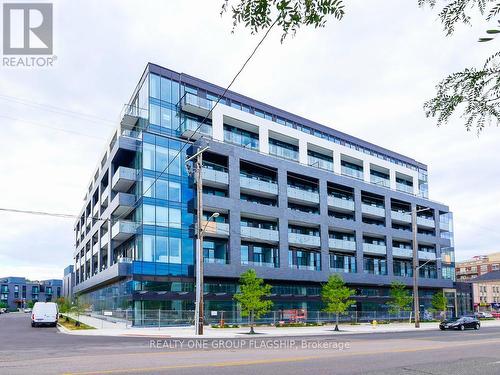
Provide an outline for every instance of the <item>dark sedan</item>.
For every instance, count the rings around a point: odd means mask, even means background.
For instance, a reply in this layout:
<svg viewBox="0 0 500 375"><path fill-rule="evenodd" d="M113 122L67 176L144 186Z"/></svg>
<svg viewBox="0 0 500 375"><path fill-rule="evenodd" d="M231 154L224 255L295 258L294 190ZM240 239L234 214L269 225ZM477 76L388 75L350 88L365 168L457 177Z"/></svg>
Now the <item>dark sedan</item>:
<svg viewBox="0 0 500 375"><path fill-rule="evenodd" d="M440 323L439 328L442 330L451 329L464 330L468 328L472 328L476 330L480 329L480 322L477 318L473 317L455 317L447 319Z"/></svg>

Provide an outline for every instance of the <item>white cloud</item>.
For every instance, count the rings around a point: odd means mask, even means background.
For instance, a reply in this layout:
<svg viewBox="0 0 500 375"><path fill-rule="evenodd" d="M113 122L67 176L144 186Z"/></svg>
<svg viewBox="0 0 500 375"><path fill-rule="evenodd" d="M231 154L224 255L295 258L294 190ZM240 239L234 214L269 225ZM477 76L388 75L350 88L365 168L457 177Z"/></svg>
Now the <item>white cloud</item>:
<svg viewBox="0 0 500 375"><path fill-rule="evenodd" d="M481 25L474 28L461 27L451 39L444 36L435 13L417 8L415 2L387 1L375 5L359 0L348 3L346 18L339 23L331 19L325 29L305 29L281 46L278 29L273 32L235 84L234 90L412 157L429 165L431 198L446 202L455 213L456 248L457 258L498 250L500 157L496 151L500 142L500 128L489 128L479 137L465 131L459 118L443 128L436 128L433 121L425 118L421 104L433 94L435 84L448 73L481 62L496 46L475 43L485 28ZM241 28L231 35L231 19L219 15L221 1L186 2L182 1L80 1L55 1L55 53L58 57L55 68L46 70L1 68L0 73L0 95L14 96L115 120L148 61L196 76L220 85L226 85L259 39ZM2 114L19 120L1 117L0 158L1 193L0 206L57 212L79 213L85 189L111 132L108 122L89 122L78 116L69 116L0 99ZM73 221L0 213L0 276L14 274L35 278L58 277L71 259L73 248ZM21 120L62 128L96 137L90 138L39 127Z"/></svg>

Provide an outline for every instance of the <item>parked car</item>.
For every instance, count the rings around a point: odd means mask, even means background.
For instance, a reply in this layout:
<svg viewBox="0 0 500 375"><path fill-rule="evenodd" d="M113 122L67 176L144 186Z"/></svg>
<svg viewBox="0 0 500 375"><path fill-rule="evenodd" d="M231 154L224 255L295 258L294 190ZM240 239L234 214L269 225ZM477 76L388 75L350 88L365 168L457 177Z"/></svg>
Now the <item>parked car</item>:
<svg viewBox="0 0 500 375"><path fill-rule="evenodd" d="M500 318L500 312L492 312L492 316L497 319Z"/></svg>
<svg viewBox="0 0 500 375"><path fill-rule="evenodd" d="M36 302L33 308L31 319L31 324L33 328L40 325L49 325L56 326L58 321L58 307L56 303L52 302Z"/></svg>
<svg viewBox="0 0 500 375"><path fill-rule="evenodd" d="M478 312L474 314L476 318L480 319L485 318L493 318L493 315L489 312Z"/></svg>
<svg viewBox="0 0 500 375"><path fill-rule="evenodd" d="M462 330L462 331L468 328L472 328L476 330L480 329L480 322L477 318L473 317L455 317L444 320L438 327L442 330L453 329Z"/></svg>
<svg viewBox="0 0 500 375"><path fill-rule="evenodd" d="M23 311L25 313L31 313L32 311L32 309L30 308L24 308Z"/></svg>

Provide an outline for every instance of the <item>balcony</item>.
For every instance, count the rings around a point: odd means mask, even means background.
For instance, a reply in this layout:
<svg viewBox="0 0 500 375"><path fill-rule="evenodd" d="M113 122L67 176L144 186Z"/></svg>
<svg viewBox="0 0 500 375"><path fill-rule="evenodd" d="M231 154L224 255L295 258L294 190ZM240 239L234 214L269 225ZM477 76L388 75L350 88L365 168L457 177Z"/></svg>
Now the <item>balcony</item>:
<svg viewBox="0 0 500 375"><path fill-rule="evenodd" d="M260 240L266 242L279 242L279 234L278 230L267 229L254 227L241 226L241 238L243 239Z"/></svg>
<svg viewBox="0 0 500 375"><path fill-rule="evenodd" d="M436 255L434 252L430 252L418 250L418 255L419 259L426 260L435 261L436 259Z"/></svg>
<svg viewBox="0 0 500 375"><path fill-rule="evenodd" d="M387 251L386 245L383 245L371 243L363 243L363 252L369 254L386 255Z"/></svg>
<svg viewBox="0 0 500 375"><path fill-rule="evenodd" d="M241 191L264 196L274 196L278 195L278 187L277 183L270 180L261 179L257 177L240 176L240 187Z"/></svg>
<svg viewBox="0 0 500 375"><path fill-rule="evenodd" d="M424 227L431 228L435 228L435 223L434 219L426 217L418 216L417 219L417 225Z"/></svg>
<svg viewBox="0 0 500 375"><path fill-rule="evenodd" d="M334 249L352 251L356 251L356 243L355 241L332 238L329 238L329 247L330 249Z"/></svg>
<svg viewBox="0 0 500 375"><path fill-rule="evenodd" d="M113 224L111 231L113 241L123 242L131 237L136 234L139 225L135 222L128 221L120 220Z"/></svg>
<svg viewBox="0 0 500 375"><path fill-rule="evenodd" d="M137 172L135 169L126 167L120 166L116 171L113 176L112 181L112 189L116 191L123 192L127 192L132 186L136 182L137 176Z"/></svg>
<svg viewBox="0 0 500 375"><path fill-rule="evenodd" d="M139 120L148 118L148 109L140 108L136 106L129 105L125 105L122 111L121 116L121 120L120 124L123 129L132 129L138 126Z"/></svg>
<svg viewBox="0 0 500 375"><path fill-rule="evenodd" d="M288 242L292 244L297 244L302 246L315 247L320 247L320 237L318 236L304 234L289 232L288 235Z"/></svg>
<svg viewBox="0 0 500 375"><path fill-rule="evenodd" d="M212 221L202 220L202 229L204 229L205 236L206 235L208 235L214 237L222 237L226 238L229 237L229 224L227 223L216 222Z"/></svg>
<svg viewBox="0 0 500 375"><path fill-rule="evenodd" d="M362 205L362 213L364 214L373 216L378 217L385 217L385 209L386 208L378 206L364 203Z"/></svg>
<svg viewBox="0 0 500 375"><path fill-rule="evenodd" d="M99 251L100 245L99 247L99 242L97 242L93 245L92 250L92 254L97 254Z"/></svg>
<svg viewBox="0 0 500 375"><path fill-rule="evenodd" d="M393 257L412 258L413 258L413 251L412 249L396 247L393 247L392 252Z"/></svg>
<svg viewBox="0 0 500 375"><path fill-rule="evenodd" d="M100 213L99 214L100 204L99 202L95 204L92 211L93 213L93 217L99 217Z"/></svg>
<svg viewBox="0 0 500 375"><path fill-rule="evenodd" d="M180 125L179 130L182 136L187 137L191 137L194 139L199 139L201 136L206 135L212 138L212 126L210 125L188 117L186 117Z"/></svg>
<svg viewBox="0 0 500 375"><path fill-rule="evenodd" d="M342 175L358 179L363 180L364 178L364 174L363 170L360 170L356 169L346 166L342 165L341 168L341 173Z"/></svg>
<svg viewBox="0 0 500 375"><path fill-rule="evenodd" d="M136 201L135 195L127 193L120 192L116 194L111 203L111 211L114 215L118 216L122 216L126 215L131 212L134 208Z"/></svg>
<svg viewBox="0 0 500 375"><path fill-rule="evenodd" d="M203 166L202 173L203 183L211 186L220 187L224 187L228 186L229 180L227 169L223 167L215 168L211 166Z"/></svg>
<svg viewBox="0 0 500 375"><path fill-rule="evenodd" d="M397 182L396 183L396 190L402 192L410 194L413 194L413 186L408 185L403 183Z"/></svg>
<svg viewBox="0 0 500 375"><path fill-rule="evenodd" d="M297 201L302 202L319 204L319 193L317 192L302 189L290 186L288 186L287 189L287 194L290 201Z"/></svg>
<svg viewBox="0 0 500 375"><path fill-rule="evenodd" d="M274 268L278 268L278 264L269 262L262 262L254 261L242 260L241 263L243 265L251 266L251 267L255 266L262 267Z"/></svg>
<svg viewBox="0 0 500 375"><path fill-rule="evenodd" d="M394 222L407 223L411 223L412 221L411 214L407 212L397 211L391 211L391 217Z"/></svg>
<svg viewBox="0 0 500 375"><path fill-rule="evenodd" d="M269 143L269 154L277 157L285 159L294 161L298 161L299 159L299 152L295 150L288 148L279 146L279 145Z"/></svg>
<svg viewBox="0 0 500 375"><path fill-rule="evenodd" d="M333 159L331 160L327 160L323 158L317 157L312 155L308 155L308 165L314 167L330 171L334 171L334 166Z"/></svg>
<svg viewBox="0 0 500 375"><path fill-rule="evenodd" d="M370 182L373 184L384 187L389 188L390 186L390 180L387 178L380 177L372 174L370 176Z"/></svg>
<svg viewBox="0 0 500 375"><path fill-rule="evenodd" d="M351 200L344 198L340 198L330 195L329 195L327 199L328 201L328 206L338 209L351 212L355 210L355 204L353 200Z"/></svg>
<svg viewBox="0 0 500 375"><path fill-rule="evenodd" d="M192 93L186 92L181 101L181 106L183 111L189 112L195 114L199 116L204 117L211 111L214 106L214 102L208 99L200 97Z"/></svg>

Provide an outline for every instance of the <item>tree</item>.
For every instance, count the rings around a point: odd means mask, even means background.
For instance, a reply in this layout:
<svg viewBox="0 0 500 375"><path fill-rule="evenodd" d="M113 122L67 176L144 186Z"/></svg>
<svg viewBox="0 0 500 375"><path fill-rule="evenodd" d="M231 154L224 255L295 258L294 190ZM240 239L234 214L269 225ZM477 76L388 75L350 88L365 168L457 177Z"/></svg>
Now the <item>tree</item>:
<svg viewBox="0 0 500 375"><path fill-rule="evenodd" d="M6 308L5 309L9 306L4 302L0 302L0 309Z"/></svg>
<svg viewBox="0 0 500 375"><path fill-rule="evenodd" d="M59 312L62 313L66 313L70 311L71 307L69 300L63 297L59 297L56 301L57 305L58 303Z"/></svg>
<svg viewBox="0 0 500 375"><path fill-rule="evenodd" d="M324 311L330 313L336 313L336 320L335 331L339 330L338 326L339 320L339 314L344 312L354 301L348 299L354 294L354 291L346 286L341 276L336 274L334 274L329 276L327 283L323 285L321 292L322 299L325 304Z"/></svg>
<svg viewBox="0 0 500 375"><path fill-rule="evenodd" d="M443 292L441 291L434 294L431 301L432 305L434 311L438 312L443 316L441 317L446 318L446 314L447 306L448 302Z"/></svg>
<svg viewBox="0 0 500 375"><path fill-rule="evenodd" d="M221 11L221 15L231 10L233 22L233 32L239 24L243 24L245 27L250 28L251 33L255 34L262 30L270 28L276 24L282 28L281 42L289 35L294 36L301 26L313 26L316 28L325 26L328 16L332 16L339 21L344 17L344 6L342 0L236 0L237 5L232 5L233 0L224 0Z"/></svg>
<svg viewBox="0 0 500 375"><path fill-rule="evenodd" d="M235 300L240 303L242 315L244 317L249 316L250 334L254 334L254 323L255 319L268 312L269 312L273 304L272 301L264 298L271 296L271 286L267 284L264 284L264 280L257 277L255 270L249 269L240 276L240 291L233 296Z"/></svg>
<svg viewBox="0 0 500 375"><path fill-rule="evenodd" d="M391 285L390 294L390 300L387 304L389 307L389 312L391 313L398 314L402 311L407 311L411 310L411 306L413 298L409 291L404 284L398 281L393 281Z"/></svg>
<svg viewBox="0 0 500 375"><path fill-rule="evenodd" d="M486 59L482 67L478 68L473 67L465 69L461 72L453 73L441 81L436 87L437 91L435 97L425 102L424 107L426 116L436 118L438 126L446 124L453 115L461 110L461 116L465 121L465 126L468 131L475 128L478 134L488 125L494 124L498 126L500 118L500 52L496 52ZM471 25L471 12L477 11L488 23L500 13L500 1L488 0L453 0L441 8L438 14L447 36L453 35L457 23ZM500 31L497 24L495 28L487 30L488 37L479 38L479 42L487 42L492 40ZM423 7L428 5L432 8L436 8L437 0L418 0L418 6Z"/></svg>
<svg viewBox="0 0 500 375"><path fill-rule="evenodd" d="M76 315L75 324L75 326L80 326L80 322L79 319L80 315L84 314L85 311L88 306L82 302L80 296L76 294L74 302L72 307L71 305L70 312L71 312Z"/></svg>
<svg viewBox="0 0 500 375"><path fill-rule="evenodd" d="M30 300L29 300L26 305L28 307L26 308L30 308L32 309L35 303L34 301Z"/></svg>

